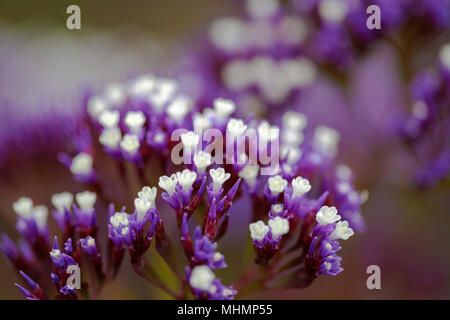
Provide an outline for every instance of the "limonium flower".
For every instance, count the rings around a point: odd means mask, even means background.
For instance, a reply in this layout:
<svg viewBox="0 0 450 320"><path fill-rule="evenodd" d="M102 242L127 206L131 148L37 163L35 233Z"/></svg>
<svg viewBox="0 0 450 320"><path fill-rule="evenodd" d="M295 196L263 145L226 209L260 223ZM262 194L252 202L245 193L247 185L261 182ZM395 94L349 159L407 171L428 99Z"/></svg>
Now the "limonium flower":
<svg viewBox="0 0 450 320"><path fill-rule="evenodd" d="M411 106L409 112L403 112L398 118L396 124L396 129L406 146L419 162L416 179L419 186L426 187L433 185L443 178L448 177L450 170L450 139L448 134L450 123L450 116L448 112L448 102L450 98L450 43L446 43L441 46L438 57L438 62L435 66L434 70L425 70L420 72L412 79L410 88L411 94Z"/></svg>
<svg viewBox="0 0 450 320"><path fill-rule="evenodd" d="M257 281L260 287L294 288L310 285L315 278L322 275L336 275L343 270L338 252L342 243L366 227L359 210L368 193L357 191L353 183L354 175L350 168L335 163L340 133L329 127L308 128L306 116L296 112L286 112L278 125L259 120L237 118L235 102L219 97L209 108L201 108L194 99L180 92L177 81L152 75L143 75L97 93L88 99L74 135L58 156L76 180L84 184L86 191L73 194L63 190L51 197L52 210L34 203L32 199L23 196L11 205L17 216L17 229L23 239L17 244L3 233L0 249L26 281L23 285L17 285L27 299L78 299L88 296L97 297L104 285L118 275L127 250L133 272L175 299L233 299L253 281ZM254 264L232 283L222 283L215 270L227 268L226 258L222 253L222 239L228 236L233 205L237 200L249 202L252 210L248 226L248 241L252 241L255 252ZM153 248L167 265L178 283L177 288L165 282L146 255ZM48 226L49 215L55 220L60 230L58 236L51 236ZM78 288L70 280L78 267L83 275ZM174 215L174 228L168 226L167 214ZM106 240L97 230L107 226ZM181 244L181 252L174 250L174 242Z"/></svg>

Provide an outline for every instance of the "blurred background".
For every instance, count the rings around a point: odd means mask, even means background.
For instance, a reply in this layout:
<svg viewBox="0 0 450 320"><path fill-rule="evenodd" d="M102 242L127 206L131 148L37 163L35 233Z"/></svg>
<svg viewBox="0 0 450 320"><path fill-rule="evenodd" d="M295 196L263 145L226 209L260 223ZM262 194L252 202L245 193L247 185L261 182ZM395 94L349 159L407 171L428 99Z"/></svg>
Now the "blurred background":
<svg viewBox="0 0 450 320"><path fill-rule="evenodd" d="M348 77L345 93L336 85L337 79L321 73L320 80L292 108L307 113L314 123L322 123L337 128L341 134L339 159L355 170L357 187L369 190L370 198L362 208L368 230L346 242L342 251L344 272L336 277L322 276L307 289L287 291L269 291L242 297L264 299L450 299L450 214L449 210L450 182L446 178L429 188L417 188L412 181L410 173L415 164L402 144L383 129L387 114L405 101L407 86L401 75L402 56L386 40L372 44L369 51L343 71ZM0 137L11 140L11 136L29 139L27 130L27 124L38 118L45 122L45 115L56 109L66 112L80 107L83 90L87 88L101 88L104 84L122 80L135 74L168 70L185 47L195 45L196 35L205 31L206 26L217 16L240 14L241 7L237 1L214 0L118 1L76 1L81 9L81 30L66 30L66 9L73 1L0 1ZM0 230L17 237L14 227L15 217L11 205L20 195L31 196L37 203L48 204L51 195L62 190L75 191L82 190L82 186L75 183L65 168L49 155L59 146L48 143L44 134L39 141L43 147L33 151L10 148L12 144L2 143L0 152L4 154L13 150L20 155L0 162ZM238 277L242 265L249 255L240 249L248 237L242 205L238 212L231 212L231 223L236 226L236 237L224 240L221 245L229 266L223 277L226 284ZM105 288L100 298L127 299L164 297L133 273L125 262L119 279ZM12 284L19 278L3 255L0 259L0 299L23 299L20 293ZM373 264L380 266L382 290L368 290L366 286L366 268ZM438 46L430 45L421 56L422 62L436 59ZM349 108L353 108L359 117L341 116ZM440 43L450 40L447 32Z"/></svg>

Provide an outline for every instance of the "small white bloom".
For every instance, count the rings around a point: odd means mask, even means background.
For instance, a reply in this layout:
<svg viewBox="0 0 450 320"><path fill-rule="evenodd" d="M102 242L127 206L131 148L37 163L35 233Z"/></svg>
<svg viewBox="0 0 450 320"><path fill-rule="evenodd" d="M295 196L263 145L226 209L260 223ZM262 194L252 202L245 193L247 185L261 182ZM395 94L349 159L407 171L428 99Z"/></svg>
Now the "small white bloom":
<svg viewBox="0 0 450 320"><path fill-rule="evenodd" d="M110 218L110 222L112 226L116 228L120 226L125 227L123 226L128 226L129 222L128 218L128 214L124 212L117 212Z"/></svg>
<svg viewBox="0 0 450 320"><path fill-rule="evenodd" d="M229 179L231 175L230 173L226 173L224 169L225 168L219 167L221 168L214 169L210 169L209 174L210 172L210 175L213 180L213 191L216 192L222 187L223 183Z"/></svg>
<svg viewBox="0 0 450 320"><path fill-rule="evenodd" d="M90 116L94 119L98 119L98 118L108 107L103 99L99 96L94 96L89 99L89 100L87 104L87 110Z"/></svg>
<svg viewBox="0 0 450 320"><path fill-rule="evenodd" d="M319 4L319 14L321 18L329 22L339 22L343 21L346 17L349 10L347 2L344 0L322 0Z"/></svg>
<svg viewBox="0 0 450 320"><path fill-rule="evenodd" d="M240 178L244 179L247 184L251 187L255 185L257 177L258 177L259 171L260 168L258 164L248 164L240 170L239 174L238 174Z"/></svg>
<svg viewBox="0 0 450 320"><path fill-rule="evenodd" d="M216 99L213 101L215 113L221 118L226 118L232 114L235 110L236 106L234 102L230 100L220 98Z"/></svg>
<svg viewBox="0 0 450 320"><path fill-rule="evenodd" d="M288 111L283 114L282 120L284 128L298 130L302 130L306 127L307 123L307 119L305 115L304 114L292 111Z"/></svg>
<svg viewBox="0 0 450 320"><path fill-rule="evenodd" d="M449 70L450 70L450 43L447 43L441 47L439 55L441 63Z"/></svg>
<svg viewBox="0 0 450 320"><path fill-rule="evenodd" d="M142 76L141 76L135 80L131 87L131 93L138 96L140 95L144 95L149 93L154 89L155 83L155 77L152 75L144 75Z"/></svg>
<svg viewBox="0 0 450 320"><path fill-rule="evenodd" d="M271 206L271 210L276 214L280 214L284 209L284 205L282 204L274 204Z"/></svg>
<svg viewBox="0 0 450 320"><path fill-rule="evenodd" d="M325 225L339 221L341 217L338 213L336 207L334 207L322 206L316 215L316 221L321 225Z"/></svg>
<svg viewBox="0 0 450 320"><path fill-rule="evenodd" d="M84 192L77 193L75 197L77 203L81 210L85 212L92 212L94 206L97 199L97 197L96 193L88 191L84 191Z"/></svg>
<svg viewBox="0 0 450 320"><path fill-rule="evenodd" d="M268 180L268 185L272 195L274 196L278 195L283 192L288 183L287 180L283 179L280 175L275 175L277 176L270 177Z"/></svg>
<svg viewBox="0 0 450 320"><path fill-rule="evenodd" d="M199 151L199 152L195 154L193 160L198 172L200 174L204 172L206 168L212 164L212 157L210 153L202 151Z"/></svg>
<svg viewBox="0 0 450 320"><path fill-rule="evenodd" d="M136 134L140 133L141 130L146 120L146 119L142 111L128 111L126 115L124 121L125 125L129 128L131 132Z"/></svg>
<svg viewBox="0 0 450 320"><path fill-rule="evenodd" d="M257 19L261 18L261 19L270 17L271 16L276 13L280 6L280 4L278 0L247 0L246 3L246 10L248 14L252 17Z"/></svg>
<svg viewBox="0 0 450 320"><path fill-rule="evenodd" d="M338 165L336 169L336 174L337 178L341 180L348 181L351 179L352 175L352 171L348 166L341 164L342 165Z"/></svg>
<svg viewBox="0 0 450 320"><path fill-rule="evenodd" d="M257 129L260 140L261 139L264 141L274 141L279 138L279 134L280 130L278 126L272 126L266 121L262 121L258 127Z"/></svg>
<svg viewBox="0 0 450 320"><path fill-rule="evenodd" d="M269 231L269 226L267 226L262 220L249 224L250 235L253 240L262 241L265 237Z"/></svg>
<svg viewBox="0 0 450 320"><path fill-rule="evenodd" d="M71 193L67 192L61 192L63 193L58 193L53 195L51 199L51 201L56 210L61 213L65 210L71 210L71 209L73 202L73 196Z"/></svg>
<svg viewBox="0 0 450 320"><path fill-rule="evenodd" d="M125 134L120 144L122 150L129 154L129 155L133 155L137 153L140 147L140 144L138 136L134 134Z"/></svg>
<svg viewBox="0 0 450 320"><path fill-rule="evenodd" d="M311 186L309 180L305 179L300 176L292 180L293 193L293 197L299 197L308 192L311 190Z"/></svg>
<svg viewBox="0 0 450 320"><path fill-rule="evenodd" d="M193 268L191 274L189 281L190 286L196 289L202 290L205 291L209 291L210 288L212 284L216 277L209 267L206 265L200 265Z"/></svg>
<svg viewBox="0 0 450 320"><path fill-rule="evenodd" d="M183 95L179 95L171 102L166 111L168 116L173 120L178 123L182 121L191 109L192 107L192 102L191 98L188 97Z"/></svg>
<svg viewBox="0 0 450 320"><path fill-rule="evenodd" d="M288 219L282 218L278 216L272 219L269 219L268 223L270 230L273 239L277 239L283 235L288 233L289 231L289 223Z"/></svg>
<svg viewBox="0 0 450 320"><path fill-rule="evenodd" d="M93 166L93 160L92 156L86 153L80 153L72 159L70 170L73 174L80 175L88 175L92 172Z"/></svg>
<svg viewBox="0 0 450 320"><path fill-rule="evenodd" d="M60 258L61 254L61 251L58 249L52 249L49 254L50 254L50 255L52 258L58 260L56 259Z"/></svg>
<svg viewBox="0 0 450 320"><path fill-rule="evenodd" d="M315 130L313 138L313 144L316 149L326 155L331 157L335 155L337 151L337 148L340 137L339 133L336 130L326 126L318 126Z"/></svg>
<svg viewBox="0 0 450 320"><path fill-rule="evenodd" d="M121 130L117 127L112 127L110 128L106 128L106 129L102 131L101 135L99 136L99 140L101 144L110 149L117 149L119 146L122 139L122 137Z"/></svg>
<svg viewBox="0 0 450 320"><path fill-rule="evenodd" d="M285 145L290 146L295 148L299 146L303 143L304 139L304 133L300 131L288 128L283 130L281 139L284 146Z"/></svg>
<svg viewBox="0 0 450 320"><path fill-rule="evenodd" d="M197 132L201 132L211 127L211 122L209 118L205 115L201 113L195 113L193 116L193 126L195 131Z"/></svg>
<svg viewBox="0 0 450 320"><path fill-rule="evenodd" d="M350 238L354 233L353 229L349 227L349 225L348 221L339 221L336 225L335 229L329 237L330 240L339 239L346 240Z"/></svg>
<svg viewBox="0 0 450 320"><path fill-rule="evenodd" d="M197 173L193 171L186 169L185 169L181 172L177 172L177 178L178 182L182 187L182 188L186 193L191 188L197 177Z"/></svg>
<svg viewBox="0 0 450 320"><path fill-rule="evenodd" d="M105 96L108 101L109 102L115 105L121 105L125 101L126 97L124 89L122 85L117 83L112 83L107 86L105 90Z"/></svg>
<svg viewBox="0 0 450 320"><path fill-rule="evenodd" d="M89 235L86 243L88 247L95 247L96 245L95 238L94 238L90 236Z"/></svg>
<svg viewBox="0 0 450 320"><path fill-rule="evenodd" d="M144 218L146 213L151 207L151 202L145 200L141 198L135 198L134 203L137 214L137 220L138 222L142 222Z"/></svg>
<svg viewBox="0 0 450 320"><path fill-rule="evenodd" d="M302 150L300 148L292 146L288 146L284 145L281 149L281 155L283 159L286 159L286 162L289 164L295 163L296 162L301 159L301 158L303 154Z"/></svg>
<svg viewBox="0 0 450 320"><path fill-rule="evenodd" d="M187 150L191 150L196 147L199 143L200 142L200 138L199 135L198 135L192 131L189 131L182 134L181 134L180 138L183 145Z"/></svg>
<svg viewBox="0 0 450 320"><path fill-rule="evenodd" d="M42 205L37 205L39 206L34 207L33 211L34 215L34 219L39 230L44 230L47 225L48 212L48 208L46 206Z"/></svg>
<svg viewBox="0 0 450 320"><path fill-rule="evenodd" d="M209 37L213 45L220 49L233 52L242 49L242 47L246 45L245 40L246 39L245 35L246 27L245 23L238 19L230 17L222 17L214 20L211 24L209 28Z"/></svg>
<svg viewBox="0 0 450 320"><path fill-rule="evenodd" d="M33 200L27 197L22 197L17 200L17 201L13 203L13 209L15 213L25 218L29 218L31 216L33 208Z"/></svg>
<svg viewBox="0 0 450 320"><path fill-rule="evenodd" d="M100 124L105 128L107 128L116 127L118 124L120 119L120 115L119 111L115 110L114 111L110 110L104 110L106 111L102 112L98 119Z"/></svg>
<svg viewBox="0 0 450 320"><path fill-rule="evenodd" d="M228 123L227 126L227 132L228 132L233 136L240 136L244 134L247 128L247 125L245 125L244 121L240 119L231 118Z"/></svg>
<svg viewBox="0 0 450 320"><path fill-rule="evenodd" d="M223 259L223 255L221 253L217 252L215 252L213 256L213 261L216 262L221 261L219 260Z"/></svg>
<svg viewBox="0 0 450 320"><path fill-rule="evenodd" d="M140 192L138 192L138 197L146 201L151 203L151 208L155 208L155 201L157 193L157 188L155 187L150 188L149 186L144 186Z"/></svg>
<svg viewBox="0 0 450 320"><path fill-rule="evenodd" d="M172 174L170 177L166 176L165 175L159 178L159 183L158 185L163 189L171 196L175 190L177 183L178 182L176 174Z"/></svg>

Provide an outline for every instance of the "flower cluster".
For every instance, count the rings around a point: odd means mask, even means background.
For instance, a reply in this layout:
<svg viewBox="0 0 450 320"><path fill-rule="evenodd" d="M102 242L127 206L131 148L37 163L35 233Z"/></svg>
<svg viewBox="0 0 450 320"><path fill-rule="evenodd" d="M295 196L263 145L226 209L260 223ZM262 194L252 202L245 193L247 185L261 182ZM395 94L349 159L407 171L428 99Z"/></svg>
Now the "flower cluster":
<svg viewBox="0 0 450 320"><path fill-rule="evenodd" d="M448 176L450 169L450 140L448 136L448 132L450 124L450 115L448 109L448 101L450 101L450 42L440 48L438 71L434 70L429 70L423 71L413 78L411 86L411 93L412 105L409 112L401 115L400 119L396 122L398 131L406 145L417 157L421 163L421 167L418 171L416 176L419 186L429 186L434 184L442 178Z"/></svg>
<svg viewBox="0 0 450 320"><path fill-rule="evenodd" d="M50 245L46 206L35 206L30 198L21 198L12 206L18 215L17 229L23 237L18 246L4 234L1 248L17 270L24 274L28 288L19 287L28 299L45 299L55 287L57 298L76 299L87 290L96 296L105 282L115 279L127 250L135 273L174 298L187 298L190 294L197 299L232 299L245 284L244 280L236 282L234 286L225 286L212 270L227 268L224 257L217 249L221 240L227 233L234 201L247 198L253 209L249 228L256 252L255 262L262 267L260 277L261 284L267 285L287 276L294 278L291 287L308 285L316 277L322 274L335 275L341 271L338 239L348 239L355 232L365 229L359 208L368 196L355 190L352 171L347 167L334 165L339 139L338 131L325 126L309 129L305 115L290 111L285 113L279 126L266 121L234 118L237 106L230 100L216 98L212 108L201 109L193 99L179 92L175 81L150 75L145 75L121 84L114 84L87 99L85 112L70 145L58 158L88 190L75 195L65 192L54 195L51 200L54 207L52 215L63 234ZM152 245L179 281L180 291L175 290L162 281L146 256ZM212 150L204 145L200 132L212 128L228 138ZM84 278L78 289L67 282L71 274L68 270L75 267L89 270L90 280ZM184 268L180 268L173 245L174 238L179 241L186 261ZM168 221L162 219L168 212L173 214L178 236L166 233ZM254 157L251 150L269 153L276 163L266 163L267 158ZM97 232L99 225L107 224L107 240L100 239ZM233 139L245 136L250 128L255 130L257 140ZM181 163L174 163L173 154L181 145ZM96 214L96 201L98 209L102 208L104 215Z"/></svg>

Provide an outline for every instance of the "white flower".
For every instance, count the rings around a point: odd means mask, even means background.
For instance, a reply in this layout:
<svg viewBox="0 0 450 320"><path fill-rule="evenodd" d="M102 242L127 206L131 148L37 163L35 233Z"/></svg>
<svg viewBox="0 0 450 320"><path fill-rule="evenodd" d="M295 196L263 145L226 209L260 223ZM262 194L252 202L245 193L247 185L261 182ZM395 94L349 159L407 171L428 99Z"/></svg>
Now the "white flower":
<svg viewBox="0 0 450 320"><path fill-rule="evenodd" d="M117 212L110 218L110 222L112 226L116 228L120 226L125 227L123 226L128 226L129 222L128 218L128 214L124 212Z"/></svg>
<svg viewBox="0 0 450 320"><path fill-rule="evenodd" d="M173 120L177 122L181 122L192 108L192 100L188 97L183 95L179 95L171 102L166 111L168 116Z"/></svg>
<svg viewBox="0 0 450 320"><path fill-rule="evenodd" d="M199 143L200 142L200 138L197 134L192 131L189 131L182 134L181 134L180 138L183 145L187 150L191 150L196 147Z"/></svg>
<svg viewBox="0 0 450 320"><path fill-rule="evenodd" d="M193 126L195 131L197 132L201 132L211 127L211 122L207 116L203 114L199 113L195 113L193 116Z"/></svg>
<svg viewBox="0 0 450 320"><path fill-rule="evenodd" d="M240 178L244 179L247 184L251 187L255 185L257 177L258 177L259 171L260 168L258 164L247 164L246 166L241 169L238 175Z"/></svg>
<svg viewBox="0 0 450 320"><path fill-rule="evenodd" d="M106 129L102 131L101 135L99 136L99 140L102 145L111 149L117 149L119 146L122 139L122 135L120 129L117 127L112 127L110 128L106 128Z"/></svg>
<svg viewBox="0 0 450 320"><path fill-rule="evenodd" d="M177 183L178 182L176 174L172 174L170 177L166 176L165 175L159 178L159 183L158 185L163 189L171 196L175 190Z"/></svg>
<svg viewBox="0 0 450 320"><path fill-rule="evenodd" d="M448 69L450 70L450 43L447 43L441 47L439 55L441 63Z"/></svg>
<svg viewBox="0 0 450 320"><path fill-rule="evenodd" d="M341 164L342 165L338 165L336 169L336 176L341 180L347 181L351 179L352 175L352 171L348 166Z"/></svg>
<svg viewBox="0 0 450 320"><path fill-rule="evenodd" d="M133 82L131 89L131 93L134 95L144 95L150 93L153 89L155 85L155 77L152 75L142 75Z"/></svg>
<svg viewBox="0 0 450 320"><path fill-rule="evenodd" d="M34 207L33 211L34 215L34 219L39 230L44 230L44 229L47 225L48 212L48 208L46 206L42 205L37 205L39 206Z"/></svg>
<svg viewBox="0 0 450 320"><path fill-rule="evenodd" d="M262 241L265 237L269 231L269 228L262 220L249 224L250 235L253 240Z"/></svg>
<svg viewBox="0 0 450 320"><path fill-rule="evenodd" d="M322 0L319 4L319 14L321 18L329 22L339 22L343 21L346 17L349 9L346 0Z"/></svg>
<svg viewBox="0 0 450 320"><path fill-rule="evenodd" d="M89 100L87 104L87 110L89 114L92 118L97 119L108 107L105 102L101 97L97 96L92 96Z"/></svg>
<svg viewBox="0 0 450 320"><path fill-rule="evenodd" d="M63 193L58 193L53 195L51 199L51 201L56 210L61 213L65 211L66 210L70 210L72 206L73 202L73 196L71 193L67 192L61 192Z"/></svg>
<svg viewBox="0 0 450 320"><path fill-rule="evenodd" d="M273 204L271 207L271 211L272 211L276 214L280 214L284 209L284 205L282 204Z"/></svg>
<svg viewBox="0 0 450 320"><path fill-rule="evenodd" d="M313 144L316 150L320 151L326 155L331 157L335 155L337 151L337 148L340 137L339 133L335 130L329 127L325 126L318 126L314 133L313 140Z"/></svg>
<svg viewBox="0 0 450 320"><path fill-rule="evenodd" d="M272 195L275 196L283 192L288 183L287 180L283 179L280 175L275 175L277 176L270 177L268 180L268 185Z"/></svg>
<svg viewBox="0 0 450 320"><path fill-rule="evenodd" d="M291 146L282 146L281 151L281 155L283 159L286 159L286 162L289 164L295 163L296 162L301 159L301 158L303 154L302 150L300 148Z"/></svg>
<svg viewBox="0 0 450 320"><path fill-rule="evenodd" d="M87 239L86 243L87 247L96 247L96 245L95 238L91 237L92 236L88 236Z"/></svg>
<svg viewBox="0 0 450 320"><path fill-rule="evenodd" d="M149 97L149 101L152 108L158 112L162 110L166 103L170 100L177 89L177 84L175 80L162 78L156 80L154 91L152 93Z"/></svg>
<svg viewBox="0 0 450 320"><path fill-rule="evenodd" d="M288 233L289 231L289 221L286 219L278 216L272 219L269 219L268 223L272 237L273 239L277 239L283 235Z"/></svg>
<svg viewBox="0 0 450 320"><path fill-rule="evenodd" d="M17 201L13 203L13 209L15 213L25 218L29 218L31 216L33 208L33 200L27 197L22 197L17 200Z"/></svg>
<svg viewBox="0 0 450 320"><path fill-rule="evenodd" d="M210 172L210 175L213 180L213 191L215 192L219 191L225 181L226 181L230 178L231 174L229 173L225 173L225 172L224 168L220 167L221 168L214 169L210 169L209 174Z"/></svg>
<svg viewBox="0 0 450 320"><path fill-rule="evenodd" d="M51 257L56 260L60 258L61 256L61 251L58 249L52 249L49 254L50 254Z"/></svg>
<svg viewBox="0 0 450 320"><path fill-rule="evenodd" d="M93 160L92 156L86 153L80 153L72 159L72 164L71 162L70 170L73 174L78 175L89 175L92 171L93 167Z"/></svg>
<svg viewBox="0 0 450 320"><path fill-rule="evenodd" d="M247 0L246 3L246 10L249 15L253 18L260 19L268 18L277 12L279 8L280 4L278 0Z"/></svg>
<svg viewBox="0 0 450 320"><path fill-rule="evenodd" d="M106 111L102 112L98 119L100 123L104 128L108 128L115 127L119 124L120 115L119 111L115 110L114 111L108 110L104 110Z"/></svg>
<svg viewBox="0 0 450 320"><path fill-rule="evenodd" d="M133 155L136 154L140 147L140 144L138 136L134 134L125 134L120 144L122 150L129 154L129 155Z"/></svg>
<svg viewBox="0 0 450 320"><path fill-rule="evenodd" d="M287 128L282 131L282 135L281 138L283 145L287 145L293 147L297 147L301 145L303 143L304 139L304 133L295 129L293 129Z"/></svg>
<svg viewBox="0 0 450 320"><path fill-rule="evenodd" d="M212 158L211 154L203 151L199 151L199 152L195 154L193 160L198 172L200 174L204 172L206 168L212 164Z"/></svg>
<svg viewBox="0 0 450 320"><path fill-rule="evenodd" d="M125 101L126 97L123 86L120 84L116 83L112 83L107 86L105 90L105 96L108 101L109 102L115 105L121 105Z"/></svg>
<svg viewBox="0 0 450 320"><path fill-rule="evenodd" d="M92 212L93 209L96 201L97 197L96 193L88 191L84 191L84 192L77 193L75 197L77 203L80 208L81 209L86 212Z"/></svg>
<svg viewBox="0 0 450 320"><path fill-rule="evenodd" d="M185 169L181 172L176 172L177 176L178 182L182 187L182 189L186 192L188 192L190 188L191 188L197 177L197 173L193 171L187 170L189 169Z"/></svg>
<svg viewBox="0 0 450 320"><path fill-rule="evenodd" d="M316 215L316 221L321 225L325 225L339 221L341 217L338 213L336 207L334 207L322 206Z"/></svg>
<svg viewBox="0 0 450 320"><path fill-rule="evenodd" d="M207 291L209 290L212 284L216 277L209 267L206 265L201 265L193 268L191 274L189 281L190 286L196 289Z"/></svg>
<svg viewBox="0 0 450 320"><path fill-rule="evenodd" d="M135 198L134 203L137 214L137 220L138 222L142 222L144 218L146 213L151 207L151 202L145 200L141 198Z"/></svg>
<svg viewBox="0 0 450 320"><path fill-rule="evenodd" d="M149 186L144 186L140 192L138 192L138 197L146 201L151 203L151 208L155 208L155 201L157 193L157 188L155 187L150 188Z"/></svg>
<svg viewBox="0 0 450 320"><path fill-rule="evenodd" d="M129 128L131 132L136 134L140 133L141 130L146 120L146 119L142 111L128 111L126 115L124 121L125 125Z"/></svg>
<svg viewBox="0 0 450 320"><path fill-rule="evenodd" d="M220 98L216 99L213 101L215 113L221 118L226 118L232 114L235 111L236 107L234 102L230 100Z"/></svg>
<svg viewBox="0 0 450 320"><path fill-rule="evenodd" d="M306 126L307 124L307 119L305 115L304 114L292 111L288 111L283 114L282 120L284 128L302 131Z"/></svg>
<svg viewBox="0 0 450 320"><path fill-rule="evenodd" d="M308 35L308 29L306 24L303 20L298 17L294 16L284 16L281 20L277 28L277 36L285 43L289 45L298 45L302 44Z"/></svg>
<svg viewBox="0 0 450 320"><path fill-rule="evenodd" d="M238 19L230 17L221 17L213 21L209 29L209 37L213 45L220 49L233 52L239 50L247 44L244 42L245 38L246 25Z"/></svg>
<svg viewBox="0 0 450 320"><path fill-rule="evenodd" d="M279 138L279 134L280 130L278 126L272 126L266 121L262 121L258 127L257 129L260 140L261 139L264 141L274 141Z"/></svg>
<svg viewBox="0 0 450 320"><path fill-rule="evenodd" d="M305 179L300 176L292 180L293 193L293 197L299 197L308 192L311 190L311 186L309 180Z"/></svg>
<svg viewBox="0 0 450 320"><path fill-rule="evenodd" d="M227 132L228 132L233 136L240 136L244 134L247 128L247 125L245 125L243 120L241 119L239 119L231 118L228 123L227 126Z"/></svg>
<svg viewBox="0 0 450 320"><path fill-rule="evenodd" d="M346 240L351 237L354 233L353 229L349 227L349 225L348 221L339 221L336 225L335 229L329 237L330 240L339 239Z"/></svg>

